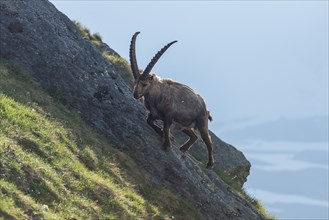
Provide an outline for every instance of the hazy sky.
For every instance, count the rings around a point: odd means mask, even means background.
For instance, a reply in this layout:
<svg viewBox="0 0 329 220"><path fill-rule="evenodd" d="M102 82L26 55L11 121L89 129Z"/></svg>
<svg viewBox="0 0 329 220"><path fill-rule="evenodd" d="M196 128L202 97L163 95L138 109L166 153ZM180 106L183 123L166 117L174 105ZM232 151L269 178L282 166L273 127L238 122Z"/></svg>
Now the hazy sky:
<svg viewBox="0 0 329 220"><path fill-rule="evenodd" d="M153 70L163 78L167 77L189 85L202 95L214 117L215 121L214 125L248 121L268 121L277 119L281 117L294 118L328 115L328 1L224 1L182 1L178 2L170 1L149 2L143 1L52 1L54 5L72 20L78 20L93 32L99 32L105 42L122 56L128 60L129 43L134 32L141 31L137 41L137 57L140 68L144 68L157 51L167 43L173 40L178 40L177 44L173 45L160 60Z"/></svg>

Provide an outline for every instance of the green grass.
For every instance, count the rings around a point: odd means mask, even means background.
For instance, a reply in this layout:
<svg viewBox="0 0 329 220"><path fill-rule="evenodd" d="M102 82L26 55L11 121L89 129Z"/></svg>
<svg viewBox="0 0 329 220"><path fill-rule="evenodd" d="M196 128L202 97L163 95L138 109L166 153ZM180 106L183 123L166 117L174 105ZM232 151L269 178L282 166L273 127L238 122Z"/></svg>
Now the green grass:
<svg viewBox="0 0 329 220"><path fill-rule="evenodd" d="M83 37L84 38L90 40L98 40L95 38L93 38L92 33L91 35L90 30L79 22L77 21L73 21L77 28L80 32Z"/></svg>
<svg viewBox="0 0 329 220"><path fill-rule="evenodd" d="M246 189L242 189L238 191L243 198L244 198L252 204L266 219L271 220L276 220L276 217L269 213L264 206L262 202L250 195L244 190Z"/></svg>
<svg viewBox="0 0 329 220"><path fill-rule="evenodd" d="M62 102L62 96L57 93L49 93L38 86L28 74L18 67L4 61L0 61L0 205L0 218L7 219L69 219L73 218L82 219L172 219L172 215L176 219L201 219L200 214L192 205L165 189L152 186L144 170L136 165L129 156L113 148L104 137L94 131L80 119L80 116Z"/></svg>

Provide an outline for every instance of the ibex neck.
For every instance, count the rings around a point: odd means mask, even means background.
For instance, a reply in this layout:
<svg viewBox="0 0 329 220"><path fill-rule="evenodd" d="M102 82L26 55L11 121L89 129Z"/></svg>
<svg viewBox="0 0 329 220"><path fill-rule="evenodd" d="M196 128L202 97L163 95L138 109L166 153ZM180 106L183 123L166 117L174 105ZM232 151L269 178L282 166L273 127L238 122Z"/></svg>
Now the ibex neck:
<svg viewBox="0 0 329 220"><path fill-rule="evenodd" d="M156 99L161 96L161 92L162 80L161 78L154 74L152 81L151 87L149 89L145 95L145 98L151 100L149 101Z"/></svg>

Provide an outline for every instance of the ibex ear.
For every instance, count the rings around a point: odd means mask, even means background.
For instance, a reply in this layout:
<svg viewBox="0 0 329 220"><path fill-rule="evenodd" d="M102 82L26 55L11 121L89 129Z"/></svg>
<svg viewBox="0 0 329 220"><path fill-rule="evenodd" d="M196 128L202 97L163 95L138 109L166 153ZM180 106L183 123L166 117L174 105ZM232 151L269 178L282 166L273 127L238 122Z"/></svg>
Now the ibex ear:
<svg viewBox="0 0 329 220"><path fill-rule="evenodd" d="M136 73L137 77L135 76L134 75L135 81L142 75L143 71L142 69L139 69L139 71L137 75Z"/></svg>
<svg viewBox="0 0 329 220"><path fill-rule="evenodd" d="M151 73L150 78L152 81L155 75L153 74L152 75Z"/></svg>

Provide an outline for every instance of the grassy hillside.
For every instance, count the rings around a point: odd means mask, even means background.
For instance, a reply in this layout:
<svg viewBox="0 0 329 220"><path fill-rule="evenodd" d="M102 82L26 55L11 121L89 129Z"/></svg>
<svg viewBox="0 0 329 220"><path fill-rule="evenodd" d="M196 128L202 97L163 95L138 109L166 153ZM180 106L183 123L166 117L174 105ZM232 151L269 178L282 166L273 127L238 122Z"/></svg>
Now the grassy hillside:
<svg viewBox="0 0 329 220"><path fill-rule="evenodd" d="M0 60L0 219L97 219L202 219L195 207L163 188L154 187L149 183L148 178L143 170L137 166L129 156L111 147L105 138L95 132L80 119L79 115L63 103L61 95L52 96L38 86L26 72L18 67Z"/></svg>

